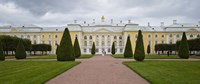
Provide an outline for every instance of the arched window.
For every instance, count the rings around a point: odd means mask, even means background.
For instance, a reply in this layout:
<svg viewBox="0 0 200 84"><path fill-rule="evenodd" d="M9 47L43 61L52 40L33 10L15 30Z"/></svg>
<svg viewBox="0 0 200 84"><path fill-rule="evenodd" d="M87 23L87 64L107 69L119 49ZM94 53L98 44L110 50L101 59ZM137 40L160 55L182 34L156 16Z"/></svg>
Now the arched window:
<svg viewBox="0 0 200 84"><path fill-rule="evenodd" d="M96 35L96 39L100 38L98 37L100 36Z"/></svg>
<svg viewBox="0 0 200 84"><path fill-rule="evenodd" d="M87 36L84 36L85 41L87 38Z"/></svg>
<svg viewBox="0 0 200 84"><path fill-rule="evenodd" d="M110 39L110 35L108 35L108 39Z"/></svg>
<svg viewBox="0 0 200 84"><path fill-rule="evenodd" d="M200 35L198 33L197 38L200 38Z"/></svg>
<svg viewBox="0 0 200 84"><path fill-rule="evenodd" d="M92 36L90 36L90 41L92 38Z"/></svg>
<svg viewBox="0 0 200 84"><path fill-rule="evenodd" d="M149 33L148 37L151 38L151 35Z"/></svg>
<svg viewBox="0 0 200 84"><path fill-rule="evenodd" d="M105 42L103 40L102 42L102 46L105 46Z"/></svg>
<svg viewBox="0 0 200 84"><path fill-rule="evenodd" d="M117 36L114 36L114 39L117 39Z"/></svg>
<svg viewBox="0 0 200 84"><path fill-rule="evenodd" d="M191 33L190 37L192 38L193 36Z"/></svg>
<svg viewBox="0 0 200 84"><path fill-rule="evenodd" d="M122 36L119 36L119 39L122 39Z"/></svg>
<svg viewBox="0 0 200 84"><path fill-rule="evenodd" d="M178 34L175 36L178 38L181 36Z"/></svg>
<svg viewBox="0 0 200 84"><path fill-rule="evenodd" d="M107 45L110 46L110 41L109 42L108 40Z"/></svg>
<svg viewBox="0 0 200 84"><path fill-rule="evenodd" d="M164 35L162 35L162 38L164 38Z"/></svg>
<svg viewBox="0 0 200 84"><path fill-rule="evenodd" d="M170 35L171 39L173 36L171 33Z"/></svg>
<svg viewBox="0 0 200 84"><path fill-rule="evenodd" d="M102 39L104 39L104 35L102 35Z"/></svg>
<svg viewBox="0 0 200 84"><path fill-rule="evenodd" d="M91 42L90 40L89 45L92 46L92 41Z"/></svg>
<svg viewBox="0 0 200 84"><path fill-rule="evenodd" d="M55 34L55 38L58 38L57 34L56 36Z"/></svg>
<svg viewBox="0 0 200 84"><path fill-rule="evenodd" d="M78 38L78 35L76 33L75 37Z"/></svg>
<svg viewBox="0 0 200 84"><path fill-rule="evenodd" d="M156 38L159 36L156 34L155 37Z"/></svg>

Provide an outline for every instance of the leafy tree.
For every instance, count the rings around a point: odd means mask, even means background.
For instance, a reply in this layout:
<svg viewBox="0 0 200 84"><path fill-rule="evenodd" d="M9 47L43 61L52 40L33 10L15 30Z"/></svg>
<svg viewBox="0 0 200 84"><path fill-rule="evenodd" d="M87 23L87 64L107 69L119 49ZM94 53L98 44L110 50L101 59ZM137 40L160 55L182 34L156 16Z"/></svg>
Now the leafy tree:
<svg viewBox="0 0 200 84"><path fill-rule="evenodd" d="M148 45L147 48L147 53L149 54L151 52L150 49L150 45Z"/></svg>
<svg viewBox="0 0 200 84"><path fill-rule="evenodd" d="M0 61L4 61L5 59L5 57L3 51L3 46L1 42L1 39L0 42Z"/></svg>
<svg viewBox="0 0 200 84"><path fill-rule="evenodd" d="M95 55L96 50L94 41L93 43L91 53L93 55Z"/></svg>
<svg viewBox="0 0 200 84"><path fill-rule="evenodd" d="M129 37L128 35L127 40L124 53L124 58L128 58L133 57L132 47L130 39L130 35Z"/></svg>
<svg viewBox="0 0 200 84"><path fill-rule="evenodd" d="M182 39L180 43L178 54L179 57L181 58L188 59L189 57L189 48L186 35L185 32L183 32Z"/></svg>
<svg viewBox="0 0 200 84"><path fill-rule="evenodd" d="M25 48L23 44L22 40L19 40L18 45L16 49L16 51L15 58L18 59L25 59L26 57L26 53Z"/></svg>
<svg viewBox="0 0 200 84"><path fill-rule="evenodd" d="M134 55L134 59L137 61L143 61L145 57L144 47L143 40L142 32L140 29L138 32L138 37L136 43L135 51Z"/></svg>
<svg viewBox="0 0 200 84"><path fill-rule="evenodd" d="M114 55L116 51L115 50L115 42L113 42L112 45L112 52L111 50L112 55Z"/></svg>
<svg viewBox="0 0 200 84"><path fill-rule="evenodd" d="M73 52L73 48L71 40L71 38L68 28L65 28L65 30L62 37L59 48L57 58L58 61L75 61L75 57Z"/></svg>

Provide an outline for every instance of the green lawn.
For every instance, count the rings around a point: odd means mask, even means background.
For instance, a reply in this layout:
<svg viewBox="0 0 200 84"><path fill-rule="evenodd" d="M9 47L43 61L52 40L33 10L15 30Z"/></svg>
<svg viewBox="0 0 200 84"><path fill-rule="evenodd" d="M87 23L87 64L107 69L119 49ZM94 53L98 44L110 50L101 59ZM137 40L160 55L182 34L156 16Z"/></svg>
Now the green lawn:
<svg viewBox="0 0 200 84"><path fill-rule="evenodd" d="M132 62L124 62L122 63L126 65L130 68L135 71L140 75L150 82L150 83L155 84L200 84L200 61L151 61L147 60L149 61L139 62L136 61Z"/></svg>
<svg viewBox="0 0 200 84"><path fill-rule="evenodd" d="M62 73L76 65L80 63L81 62L66 62L48 61L14 61L0 61L0 84L34 84L39 84L44 83L50 79Z"/></svg>
<svg viewBox="0 0 200 84"><path fill-rule="evenodd" d="M94 56L90 54L83 54L78 58L90 58Z"/></svg>
<svg viewBox="0 0 200 84"><path fill-rule="evenodd" d="M172 56L160 55L147 55L146 54L145 59L178 59L180 57L176 56ZM124 58L123 54L116 54L111 56L114 56L112 57L119 58Z"/></svg>

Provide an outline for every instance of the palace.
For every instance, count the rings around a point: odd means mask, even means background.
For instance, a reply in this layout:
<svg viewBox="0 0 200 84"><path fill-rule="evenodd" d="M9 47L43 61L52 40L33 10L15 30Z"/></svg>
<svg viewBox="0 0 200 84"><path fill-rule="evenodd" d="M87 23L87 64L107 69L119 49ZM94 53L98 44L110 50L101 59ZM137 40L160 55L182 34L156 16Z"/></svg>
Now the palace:
<svg viewBox="0 0 200 84"><path fill-rule="evenodd" d="M151 47L151 54L155 54L154 47L155 44L164 43L173 44L171 43L176 43L176 41L181 39L182 32L186 32L188 40L189 39L193 39L199 37L200 37L200 22L192 24L188 23L179 23L175 20L172 21L174 22L170 25L166 26L165 27L164 22L161 22L160 26L151 26L149 22L147 26L140 26L139 24L133 23L129 20L125 23L121 21L118 23L114 23L112 18L109 23L105 23L105 19L103 15L99 24L95 23L95 19L94 18L92 23L86 23L86 21L85 20L83 24L78 24L76 20L75 20L73 24L68 24L67 26L61 27L41 27L34 25L12 25L0 26L0 35L6 35L17 36L17 37L30 39L32 42L32 44L48 44L52 45L52 49L51 54L55 54L56 49L56 45L59 44L60 41L62 37L63 32L66 27L69 29L71 35L72 41L73 44L76 36L78 38L81 49L82 54L90 54L93 41L94 43L95 41L96 49L96 53L101 54L104 50L107 54L111 54L111 47L113 42L115 43L116 49L116 54L121 54L124 52L124 48L126 43L127 36L130 36L133 52L135 51L135 45L137 37L138 30L142 30L143 34L143 38L145 50L145 54L146 52L147 46L150 45Z"/></svg>

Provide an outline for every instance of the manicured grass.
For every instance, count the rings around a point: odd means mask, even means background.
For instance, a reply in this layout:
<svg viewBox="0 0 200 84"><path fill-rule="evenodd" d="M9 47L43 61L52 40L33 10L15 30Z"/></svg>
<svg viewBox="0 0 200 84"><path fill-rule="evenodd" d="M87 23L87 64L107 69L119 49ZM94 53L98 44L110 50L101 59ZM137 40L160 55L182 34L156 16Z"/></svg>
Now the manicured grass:
<svg viewBox="0 0 200 84"><path fill-rule="evenodd" d="M78 58L90 58L94 56L90 54L83 54Z"/></svg>
<svg viewBox="0 0 200 84"><path fill-rule="evenodd" d="M176 56L172 56L160 55L147 55L146 54L145 59L178 59L180 57ZM116 54L111 56L115 57L113 58L124 58L123 54ZM133 57L132 56L132 58L133 58Z"/></svg>
<svg viewBox="0 0 200 84"><path fill-rule="evenodd" d="M1 61L0 64L0 84L34 84L39 84L44 83L50 79L62 73L76 65L80 63L81 62L65 62L47 61L13 61Z"/></svg>
<svg viewBox="0 0 200 84"><path fill-rule="evenodd" d="M155 84L200 84L200 61L153 61L147 60L149 61L137 62L138 61L130 62L124 62L122 63L126 65L134 71L136 72L150 82L150 83Z"/></svg>

